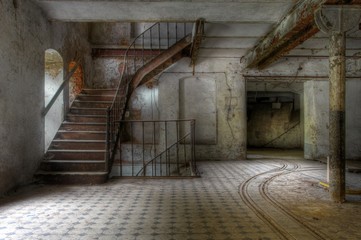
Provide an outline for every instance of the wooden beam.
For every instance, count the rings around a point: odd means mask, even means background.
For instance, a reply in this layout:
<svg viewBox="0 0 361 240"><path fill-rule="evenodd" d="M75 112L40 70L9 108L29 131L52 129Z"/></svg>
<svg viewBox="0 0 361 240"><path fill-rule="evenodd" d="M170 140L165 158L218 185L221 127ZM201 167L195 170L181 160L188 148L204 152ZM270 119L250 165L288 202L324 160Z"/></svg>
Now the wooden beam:
<svg viewBox="0 0 361 240"><path fill-rule="evenodd" d="M322 5L327 0L300 0L290 11L277 25L274 29L269 32L263 40L255 47L249 51L245 57L246 64L248 68L264 68L309 38L316 34L319 30L314 22L314 11Z"/></svg>
<svg viewBox="0 0 361 240"><path fill-rule="evenodd" d="M299 0L298 2L276 27L267 34L265 38L258 43L259 44L249 51L244 58L247 68L257 68L261 69L265 68L311 37L316 34L319 30L314 21L314 11L323 4L328 5L361 5L361 0Z"/></svg>

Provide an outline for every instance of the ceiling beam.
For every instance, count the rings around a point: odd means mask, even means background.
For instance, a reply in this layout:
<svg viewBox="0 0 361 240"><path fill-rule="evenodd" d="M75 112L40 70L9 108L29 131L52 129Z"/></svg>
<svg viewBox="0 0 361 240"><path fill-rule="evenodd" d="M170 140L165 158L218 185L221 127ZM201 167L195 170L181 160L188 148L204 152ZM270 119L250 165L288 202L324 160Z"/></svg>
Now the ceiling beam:
<svg viewBox="0 0 361 240"><path fill-rule="evenodd" d="M314 11L323 4L361 4L361 0L300 0L280 22L252 49L248 52L244 58L247 68L255 68L264 69L272 63L311 37L319 31L314 20Z"/></svg>

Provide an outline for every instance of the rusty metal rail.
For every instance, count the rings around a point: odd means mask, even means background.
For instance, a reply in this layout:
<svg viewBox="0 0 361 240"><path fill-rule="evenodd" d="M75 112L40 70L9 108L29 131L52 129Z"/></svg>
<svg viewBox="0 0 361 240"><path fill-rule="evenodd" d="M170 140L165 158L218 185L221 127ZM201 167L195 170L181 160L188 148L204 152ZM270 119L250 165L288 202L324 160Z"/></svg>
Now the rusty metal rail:
<svg viewBox="0 0 361 240"><path fill-rule="evenodd" d="M107 111L107 125L106 148L105 159L106 163L105 168L110 173L119 141L120 134L122 126L121 122L124 118L126 112L126 108L131 91L132 93L131 84L132 78L136 72L162 52L167 49L181 39L192 32L193 23L168 23L163 23L157 22L147 29L133 40L132 44L128 48L125 53L121 72L121 76L119 80L115 96L111 105ZM148 55L149 52L154 53L154 55Z"/></svg>
<svg viewBox="0 0 361 240"><path fill-rule="evenodd" d="M146 121L119 121L125 127L122 136L122 148L119 165L119 169L113 172L113 176L154 177L199 176L196 165L195 152L195 119L185 120L168 120Z"/></svg>

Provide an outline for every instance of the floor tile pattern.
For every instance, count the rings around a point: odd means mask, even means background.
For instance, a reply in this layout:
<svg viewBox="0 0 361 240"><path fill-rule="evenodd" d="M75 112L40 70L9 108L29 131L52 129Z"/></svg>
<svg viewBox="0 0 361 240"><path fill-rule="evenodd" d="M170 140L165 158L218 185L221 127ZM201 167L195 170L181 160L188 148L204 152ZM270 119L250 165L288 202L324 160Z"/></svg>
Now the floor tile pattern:
<svg viewBox="0 0 361 240"><path fill-rule="evenodd" d="M114 179L103 185L91 186L61 186L33 185L25 188L14 194L0 199L0 239L47 239L78 239L169 240L269 240L278 239L277 235L243 203L238 193L240 184L251 176L271 169L279 165L281 160L250 160L246 161L212 162L204 162L199 164L199 168L202 174L202 178L188 179ZM270 190L281 199L294 207L299 196L292 194L288 197L282 189L275 187ZM311 176L302 175L302 179L312 179L325 177L312 171ZM286 176L284 181L277 179L272 186L284 184L288 180ZM320 187L313 191L324 192ZM287 191L293 192L289 187Z"/></svg>

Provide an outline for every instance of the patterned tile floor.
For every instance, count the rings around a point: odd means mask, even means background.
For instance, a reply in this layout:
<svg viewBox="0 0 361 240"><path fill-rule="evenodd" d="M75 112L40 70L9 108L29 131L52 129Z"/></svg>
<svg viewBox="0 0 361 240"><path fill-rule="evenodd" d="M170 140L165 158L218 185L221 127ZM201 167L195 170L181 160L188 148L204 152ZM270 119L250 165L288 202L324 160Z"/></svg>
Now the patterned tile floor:
<svg viewBox="0 0 361 240"><path fill-rule="evenodd" d="M279 239L278 235L241 201L238 188L242 182L254 175L271 169L278 164L278 160L253 159L245 161L215 162L205 162L198 164L203 178L189 179L114 179L103 185L91 186L60 186L34 185L26 187L0 200L0 239L89 239L176 240L219 240L252 240ZM343 239L337 236L346 237L344 239L361 239L361 234L357 225L361 227L361 200L355 196L352 202L340 206L331 203L328 199L328 193L314 183L326 177L319 171L306 174L299 173L295 182L290 175L276 179L270 187L270 192L279 198L288 207L315 226L326 230L332 227L332 232L339 234L333 239ZM311 209L319 211L327 210L329 214L317 216L318 222ZM355 185L361 185L360 174L352 177ZM338 224L345 219L345 223L351 223L347 231ZM321 168L326 168L322 163L311 162ZM346 215L353 210L352 221ZM308 162L299 160L300 164L307 165Z"/></svg>

